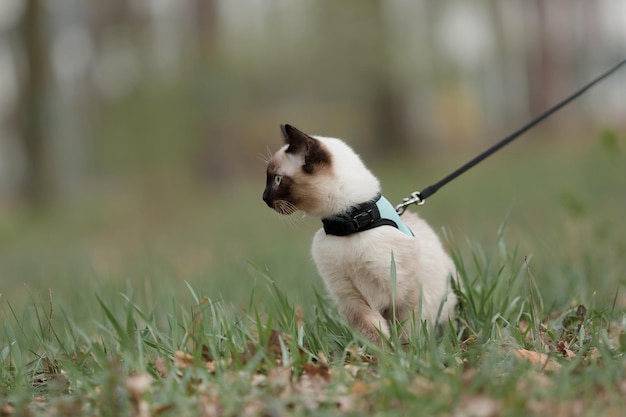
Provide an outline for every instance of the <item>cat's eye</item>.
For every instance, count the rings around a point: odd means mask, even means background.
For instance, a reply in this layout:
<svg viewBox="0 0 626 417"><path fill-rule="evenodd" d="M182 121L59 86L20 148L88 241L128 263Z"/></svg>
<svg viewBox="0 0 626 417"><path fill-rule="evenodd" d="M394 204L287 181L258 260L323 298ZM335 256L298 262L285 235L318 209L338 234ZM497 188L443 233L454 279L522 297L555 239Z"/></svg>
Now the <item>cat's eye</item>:
<svg viewBox="0 0 626 417"><path fill-rule="evenodd" d="M274 182L277 186L280 185L282 178L282 176L280 175L276 175L274 178Z"/></svg>

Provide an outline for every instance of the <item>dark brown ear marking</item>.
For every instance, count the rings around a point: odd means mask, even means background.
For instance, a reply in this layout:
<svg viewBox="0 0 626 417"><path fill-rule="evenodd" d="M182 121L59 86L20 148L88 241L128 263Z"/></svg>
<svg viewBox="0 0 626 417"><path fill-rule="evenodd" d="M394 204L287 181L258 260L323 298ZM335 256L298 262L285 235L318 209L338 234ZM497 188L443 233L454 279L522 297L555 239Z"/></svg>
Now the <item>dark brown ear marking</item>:
<svg viewBox="0 0 626 417"><path fill-rule="evenodd" d="M294 127L288 124L283 124L285 125L281 125L281 130L286 144L290 145L286 151L286 152L296 154L308 150L310 142L315 140L308 135Z"/></svg>
<svg viewBox="0 0 626 417"><path fill-rule="evenodd" d="M328 152L318 140L308 135L289 124L285 124L280 126L286 143L289 145L285 152L293 154L304 154L304 164L302 168L305 173L313 173L316 166L325 165L330 164L331 156Z"/></svg>

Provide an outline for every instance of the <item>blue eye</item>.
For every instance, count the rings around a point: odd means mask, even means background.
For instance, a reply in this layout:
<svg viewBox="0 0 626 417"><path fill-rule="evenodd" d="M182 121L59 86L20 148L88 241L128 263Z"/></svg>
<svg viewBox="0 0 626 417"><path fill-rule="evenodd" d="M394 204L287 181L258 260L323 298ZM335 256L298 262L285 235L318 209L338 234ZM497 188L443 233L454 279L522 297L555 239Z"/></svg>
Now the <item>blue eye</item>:
<svg viewBox="0 0 626 417"><path fill-rule="evenodd" d="M277 175L274 177L274 181L277 186L280 185L282 178L282 176L281 175Z"/></svg>

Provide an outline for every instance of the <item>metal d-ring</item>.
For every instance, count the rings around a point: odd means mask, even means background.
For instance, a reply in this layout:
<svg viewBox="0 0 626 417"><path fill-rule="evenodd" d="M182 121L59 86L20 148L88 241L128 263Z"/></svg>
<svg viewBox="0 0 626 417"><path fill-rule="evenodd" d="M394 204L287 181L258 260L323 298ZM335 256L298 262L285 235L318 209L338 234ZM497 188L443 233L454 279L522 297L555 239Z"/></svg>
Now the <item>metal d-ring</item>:
<svg viewBox="0 0 626 417"><path fill-rule="evenodd" d="M416 191L411 193L410 197L403 198L403 202L397 205L395 209L398 214L401 215L405 212L407 206L414 204L418 205L422 205L425 203L425 199L422 199L420 192Z"/></svg>

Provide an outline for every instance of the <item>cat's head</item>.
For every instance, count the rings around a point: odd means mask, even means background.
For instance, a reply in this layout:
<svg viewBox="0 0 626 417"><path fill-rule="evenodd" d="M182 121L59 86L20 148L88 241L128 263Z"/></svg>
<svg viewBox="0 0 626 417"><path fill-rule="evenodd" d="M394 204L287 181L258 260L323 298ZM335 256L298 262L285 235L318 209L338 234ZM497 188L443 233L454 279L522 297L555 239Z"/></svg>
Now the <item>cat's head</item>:
<svg viewBox="0 0 626 417"><path fill-rule="evenodd" d="M288 124L280 126L286 144L273 155L267 166L267 180L263 198L267 205L282 214L288 215L300 210L310 215L324 218L347 211L350 207L371 199L380 189L378 181L364 165L359 157L352 149L339 139L311 136Z"/></svg>

